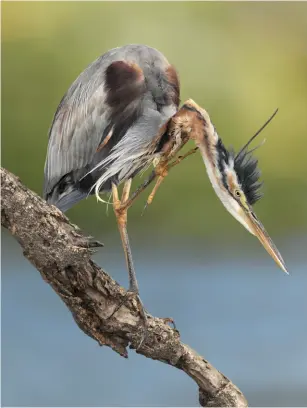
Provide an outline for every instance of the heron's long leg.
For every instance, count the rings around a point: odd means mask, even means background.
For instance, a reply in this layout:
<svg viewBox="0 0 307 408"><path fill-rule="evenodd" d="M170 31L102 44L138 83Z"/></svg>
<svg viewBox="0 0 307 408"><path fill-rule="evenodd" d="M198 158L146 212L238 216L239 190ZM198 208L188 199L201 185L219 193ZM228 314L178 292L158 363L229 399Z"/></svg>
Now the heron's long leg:
<svg viewBox="0 0 307 408"><path fill-rule="evenodd" d="M129 278L129 286L128 293L136 297L139 304L139 310L144 323L145 331L147 326L147 319L145 311L141 300L139 296L139 290L135 271L133 262L132 255L127 229L127 214L128 208L126 205L127 200L128 202L132 179L128 179L124 185L121 201L119 198L117 186L113 183L112 184L113 206L116 217L124 251ZM122 305L126 302L127 298L125 298L115 309L109 317L110 318L120 309ZM139 345L139 348L142 343L145 337L146 331Z"/></svg>
<svg viewBox="0 0 307 408"><path fill-rule="evenodd" d="M126 263L128 271L129 277L129 291L133 292L138 294L139 290L134 267L129 239L127 231L127 212L128 208L124 205L128 199L131 186L131 178L125 182L122 194L122 198L120 201L119 199L117 186L112 182L112 190L114 211L116 216L119 230L125 255Z"/></svg>

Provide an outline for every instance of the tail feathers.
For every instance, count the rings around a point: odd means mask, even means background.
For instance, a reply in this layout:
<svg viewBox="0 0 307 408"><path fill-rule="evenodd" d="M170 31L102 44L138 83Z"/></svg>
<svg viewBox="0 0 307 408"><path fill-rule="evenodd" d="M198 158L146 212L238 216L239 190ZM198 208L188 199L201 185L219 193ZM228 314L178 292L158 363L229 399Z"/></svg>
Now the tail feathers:
<svg viewBox="0 0 307 408"><path fill-rule="evenodd" d="M88 193L75 189L72 189L72 190L64 192L63 193L59 195L53 194L52 195L48 197L47 202L54 205L58 208L63 212L65 212L77 203L83 199L87 197Z"/></svg>

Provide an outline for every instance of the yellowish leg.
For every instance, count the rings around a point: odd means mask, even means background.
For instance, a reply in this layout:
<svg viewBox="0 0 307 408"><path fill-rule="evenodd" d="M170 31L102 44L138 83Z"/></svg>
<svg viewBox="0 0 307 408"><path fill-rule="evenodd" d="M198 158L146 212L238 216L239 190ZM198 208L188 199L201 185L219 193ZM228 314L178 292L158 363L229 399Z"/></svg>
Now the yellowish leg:
<svg viewBox="0 0 307 408"><path fill-rule="evenodd" d="M127 293L127 297L119 304L109 317L110 318L116 313L127 300L130 296L135 296L139 304L139 309L144 323L145 333L138 347L139 348L145 337L147 325L147 319L145 311L141 300L139 296L139 290L135 271L133 263L132 255L127 229L127 212L128 208L126 204L128 200L131 187L132 180L130 179L125 182L122 194L121 201L119 198L117 186L113 183L112 184L113 205L115 214L117 221L122 243L125 255L126 263L128 271L129 279L129 288Z"/></svg>
<svg viewBox="0 0 307 408"><path fill-rule="evenodd" d="M138 294L138 286L132 258L132 256L127 229L127 208L121 208L125 203L125 197L129 196L129 192L131 185L131 180L129 180L125 183L122 195L122 200L119 200L118 191L117 187L113 182L112 186L113 204L116 217L120 234L125 255L126 263L129 275L129 291L133 292Z"/></svg>
<svg viewBox="0 0 307 408"><path fill-rule="evenodd" d="M127 213L128 209L125 205L128 199L131 186L131 178L125 182L122 195L122 199L120 201L119 199L117 186L113 182L112 186L113 204L116 217L120 234L125 255L126 262L129 275L129 291L138 294L139 292L138 285L134 268L131 249L127 229Z"/></svg>
<svg viewBox="0 0 307 408"><path fill-rule="evenodd" d="M155 173L158 177L158 178L154 187L147 200L144 208L142 212L142 216L143 215L147 207L147 206L151 204L156 193L159 187L168 173L167 166L167 162L166 162L159 164L155 169Z"/></svg>
<svg viewBox="0 0 307 408"><path fill-rule="evenodd" d="M152 182L156 178L156 174L155 171L152 171L152 172L148 178L143 184L139 186L135 192L134 192L130 198L126 203L126 207L129 208L130 208L135 201L139 196Z"/></svg>
<svg viewBox="0 0 307 408"><path fill-rule="evenodd" d="M197 147L190 150L185 154L181 156L180 156L175 160L169 164L167 164L167 162L157 166L155 170L157 176L158 174L158 178L154 187L146 202L143 212L143 214L147 207L147 206L151 204L156 193L159 187L167 175L169 170L177 165L186 158L196 152L198 148Z"/></svg>
<svg viewBox="0 0 307 408"><path fill-rule="evenodd" d="M122 198L121 200L122 204L124 204L128 201L131 188L132 180L133 179L129 179L125 182L122 194ZM112 188L114 185L113 183Z"/></svg>

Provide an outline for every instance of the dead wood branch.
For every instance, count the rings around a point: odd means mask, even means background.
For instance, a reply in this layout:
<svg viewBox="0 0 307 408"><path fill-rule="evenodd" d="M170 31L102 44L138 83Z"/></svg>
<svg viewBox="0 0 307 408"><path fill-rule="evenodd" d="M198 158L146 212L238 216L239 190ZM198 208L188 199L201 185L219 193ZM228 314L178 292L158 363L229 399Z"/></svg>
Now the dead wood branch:
<svg viewBox="0 0 307 408"><path fill-rule="evenodd" d="M36 267L45 281L50 284L70 310L79 327L101 345L107 345L122 356L127 357L127 347L134 348L139 344L142 331L140 318L136 303L132 299L116 313L110 320L106 320L125 295L126 291L90 259L95 248L102 246L100 243L84 236L76 226L72 225L66 216L53 206L49 206L39 197L23 185L16 176L1 168L1 223L18 241L23 249L24 256ZM195 381L199 388L199 401L202 406L247 407L247 401L235 385L207 361L188 346L182 343L178 332L167 325L161 318L149 317L149 332L144 343L137 352L149 358L161 361L182 370Z"/></svg>

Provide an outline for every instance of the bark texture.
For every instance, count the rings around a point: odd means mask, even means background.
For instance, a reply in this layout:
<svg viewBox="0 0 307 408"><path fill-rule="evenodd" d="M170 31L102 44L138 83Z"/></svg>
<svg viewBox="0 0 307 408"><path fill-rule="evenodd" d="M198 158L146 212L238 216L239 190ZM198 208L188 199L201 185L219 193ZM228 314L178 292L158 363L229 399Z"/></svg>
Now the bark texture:
<svg viewBox="0 0 307 408"><path fill-rule="evenodd" d="M139 344L142 334L142 323L135 300L131 299L115 313L111 319L106 319L123 299L126 291L96 264L91 259L92 252L103 244L83 235L78 227L70 223L69 219L55 207L47 205L45 201L24 186L16 176L1 167L1 222L3 227L7 228L23 248L23 254L37 269L45 281L50 284L69 309L81 330L94 339L101 345L108 346L123 357L128 357L128 347L135 349ZM179 332L167 325L163 319L149 316L149 327L147 337L137 352L145 357L160 361L182 370L195 381L199 389L199 401L201 406L214 407L247 407L247 401L241 392L232 382L189 346L181 342Z"/></svg>

